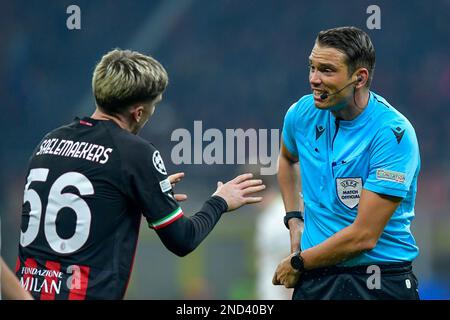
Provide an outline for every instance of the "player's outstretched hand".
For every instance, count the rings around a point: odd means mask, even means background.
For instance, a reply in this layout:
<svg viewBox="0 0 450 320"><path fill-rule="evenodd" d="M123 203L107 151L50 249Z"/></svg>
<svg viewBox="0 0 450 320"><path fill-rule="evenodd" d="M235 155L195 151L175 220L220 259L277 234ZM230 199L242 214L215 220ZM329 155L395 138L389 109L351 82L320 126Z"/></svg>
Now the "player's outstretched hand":
<svg viewBox="0 0 450 320"><path fill-rule="evenodd" d="M175 187L176 183L180 182L184 177L184 172L181 172L170 175L168 178L173 188ZM187 200L187 195L185 194L174 194L175 201L176 200L180 202Z"/></svg>
<svg viewBox="0 0 450 320"><path fill-rule="evenodd" d="M218 184L217 189L213 195L219 196L223 198L227 203L228 207L228 211L232 211L246 204L249 204L261 202L263 198L261 197L257 197L251 196L255 193L264 190L265 186L261 179L252 179L253 175L251 173L247 173L238 176L232 180L224 184L219 181Z"/></svg>

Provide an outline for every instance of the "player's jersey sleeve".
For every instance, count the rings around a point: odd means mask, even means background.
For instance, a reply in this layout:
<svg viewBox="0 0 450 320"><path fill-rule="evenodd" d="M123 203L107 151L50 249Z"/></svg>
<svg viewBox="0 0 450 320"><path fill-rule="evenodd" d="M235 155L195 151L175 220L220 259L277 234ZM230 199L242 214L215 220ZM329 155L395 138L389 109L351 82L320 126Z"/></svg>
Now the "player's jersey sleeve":
<svg viewBox="0 0 450 320"><path fill-rule="evenodd" d="M405 198L410 188L415 175L417 174L420 164L419 148L416 136L414 130L410 124L404 123L396 123L386 126L379 131L374 140L371 149L371 153L369 167L369 174L364 186L365 189L378 193Z"/></svg>
<svg viewBox="0 0 450 320"><path fill-rule="evenodd" d="M127 159L123 165L125 183L128 195L139 208L147 220L150 227L156 229L162 228L182 217L183 213L181 208L173 197L173 193L163 161L159 151L151 145L147 143L142 143L139 147L140 150L130 150L130 154L125 156Z"/></svg>
<svg viewBox="0 0 450 320"><path fill-rule="evenodd" d="M283 136L283 142L286 147L291 154L295 156L298 156L298 152L297 147L295 140L295 127L294 127L297 110L297 103L294 103L288 110L285 116L284 121L282 134Z"/></svg>

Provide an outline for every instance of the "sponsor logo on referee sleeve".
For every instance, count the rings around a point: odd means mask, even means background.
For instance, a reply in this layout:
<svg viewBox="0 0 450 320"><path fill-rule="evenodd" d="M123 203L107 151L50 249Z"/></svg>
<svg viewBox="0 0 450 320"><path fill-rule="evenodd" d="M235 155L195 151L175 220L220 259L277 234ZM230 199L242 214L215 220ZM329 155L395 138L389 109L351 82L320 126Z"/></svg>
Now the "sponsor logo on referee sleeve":
<svg viewBox="0 0 450 320"><path fill-rule="evenodd" d="M359 200L361 195L362 187L362 178L358 177L359 178L336 178L336 184L337 194L340 201L346 206L351 209L355 208L359 204Z"/></svg>
<svg viewBox="0 0 450 320"><path fill-rule="evenodd" d="M405 173L394 171L382 169L377 169L376 174L376 179L378 180L382 180L394 182L402 184L405 182Z"/></svg>

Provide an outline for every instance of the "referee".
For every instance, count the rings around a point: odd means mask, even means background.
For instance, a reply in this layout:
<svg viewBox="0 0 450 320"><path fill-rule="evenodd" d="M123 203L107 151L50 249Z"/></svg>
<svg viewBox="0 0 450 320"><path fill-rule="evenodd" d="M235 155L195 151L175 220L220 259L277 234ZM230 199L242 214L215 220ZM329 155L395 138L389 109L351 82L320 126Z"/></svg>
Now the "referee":
<svg viewBox="0 0 450 320"><path fill-rule="evenodd" d="M309 58L309 77L312 93L304 96L290 107L285 117L279 165L278 179L286 211L284 222L291 232L291 255L280 261L273 278L273 284L294 288L293 299L418 299L418 282L412 270L412 261L417 257L419 250L410 229L411 222L414 217L414 208L420 164L419 148L415 132L410 122L381 96L369 90L375 66L375 51L368 34L354 27L342 27L319 32ZM303 202L300 197L300 176L302 186ZM300 212L300 205L304 206L304 212Z"/></svg>

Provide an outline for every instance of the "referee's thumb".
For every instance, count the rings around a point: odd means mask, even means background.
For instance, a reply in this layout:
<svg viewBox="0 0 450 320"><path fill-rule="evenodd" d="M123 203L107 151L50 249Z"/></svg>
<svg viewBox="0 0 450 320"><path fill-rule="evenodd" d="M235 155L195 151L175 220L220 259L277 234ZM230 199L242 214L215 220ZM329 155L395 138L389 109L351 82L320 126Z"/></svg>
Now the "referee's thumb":
<svg viewBox="0 0 450 320"><path fill-rule="evenodd" d="M218 188L222 186L223 184L220 180L219 182L218 180L217 185Z"/></svg>

